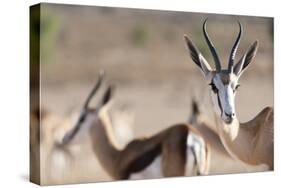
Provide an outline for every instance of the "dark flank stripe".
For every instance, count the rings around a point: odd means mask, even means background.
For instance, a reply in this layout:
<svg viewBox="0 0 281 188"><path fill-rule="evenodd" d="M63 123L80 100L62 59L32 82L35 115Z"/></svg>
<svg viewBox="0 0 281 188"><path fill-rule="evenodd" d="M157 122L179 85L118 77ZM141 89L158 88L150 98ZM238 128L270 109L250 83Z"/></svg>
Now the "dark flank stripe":
<svg viewBox="0 0 281 188"><path fill-rule="evenodd" d="M161 166L164 177L175 176L183 176L185 171L186 155L186 141L188 133L188 127L184 124L180 124L167 129L149 138L145 139L140 139L130 142L120 154L119 159L117 166L119 178L117 179L126 179L130 178L130 175L134 173L138 173L145 169L150 165L151 165L157 156L161 155L162 159Z"/></svg>

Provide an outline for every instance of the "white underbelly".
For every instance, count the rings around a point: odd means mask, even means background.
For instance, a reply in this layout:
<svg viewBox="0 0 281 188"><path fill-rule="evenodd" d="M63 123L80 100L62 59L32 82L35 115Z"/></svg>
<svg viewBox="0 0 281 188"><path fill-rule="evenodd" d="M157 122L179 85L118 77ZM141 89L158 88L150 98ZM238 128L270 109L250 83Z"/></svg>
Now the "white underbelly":
<svg viewBox="0 0 281 188"><path fill-rule="evenodd" d="M208 160L207 162L208 157L206 151L206 147L205 142L201 137L196 134L192 132L190 132L187 139L187 151L188 149L187 156L187 163L186 170L192 168L193 168L193 171L186 171L186 175L195 175L198 173L204 175L206 175L208 172Z"/></svg>
<svg viewBox="0 0 281 188"><path fill-rule="evenodd" d="M161 155L155 159L149 166L142 171L140 172L131 174L130 178L128 179L132 180L149 179L154 179L163 178L164 176L162 172L161 162L162 158ZM185 172L184 176L192 176L196 175L194 172L195 165L194 167L195 162L195 158L190 149L187 149L186 155L188 155L186 161L185 168Z"/></svg>
<svg viewBox="0 0 281 188"><path fill-rule="evenodd" d="M190 147L187 147L187 151L186 155L187 155L185 167L185 176L192 176L196 175L195 169L196 171L195 161L195 157Z"/></svg>
<svg viewBox="0 0 281 188"><path fill-rule="evenodd" d="M162 158L160 154L159 156L155 158L153 162L146 168L140 172L132 174L130 177L130 180L147 179L154 179L161 178L163 177L161 164Z"/></svg>
<svg viewBox="0 0 281 188"><path fill-rule="evenodd" d="M196 175L198 170L201 174L204 174L204 168L206 161L205 144L203 140L195 134L191 132L190 133L187 138L186 145L187 143L186 151L186 155L185 172L184 176L192 176ZM155 158L153 162L146 168L140 172L131 174L130 178L128 178L132 180L143 179L155 179L164 177L162 172L162 168L161 164L162 162L162 158L161 153L159 156ZM197 160L199 166L195 165Z"/></svg>

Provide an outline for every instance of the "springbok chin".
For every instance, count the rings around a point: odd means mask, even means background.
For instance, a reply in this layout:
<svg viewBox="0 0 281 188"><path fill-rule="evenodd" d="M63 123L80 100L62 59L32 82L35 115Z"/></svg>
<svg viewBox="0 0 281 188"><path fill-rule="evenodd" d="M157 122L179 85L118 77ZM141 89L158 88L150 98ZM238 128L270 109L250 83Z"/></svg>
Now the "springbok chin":
<svg viewBox="0 0 281 188"><path fill-rule="evenodd" d="M216 69L212 69L208 62L198 50L197 48L186 35L184 37L191 56L194 63L199 67L203 74L207 82L210 86L211 96L215 111L220 118L227 124L231 124L236 117L235 104L235 96L238 89L240 85L238 81L240 77L244 71L248 66L253 59L257 51L259 42L255 41L237 63L238 64L234 65L235 56L239 45L242 34L243 29L241 24L238 20L239 28L239 32L231 51L228 63L228 69L221 69L221 62L215 48L208 35L206 26L207 20L206 18L203 25L203 31L205 39L211 51L214 61Z"/></svg>

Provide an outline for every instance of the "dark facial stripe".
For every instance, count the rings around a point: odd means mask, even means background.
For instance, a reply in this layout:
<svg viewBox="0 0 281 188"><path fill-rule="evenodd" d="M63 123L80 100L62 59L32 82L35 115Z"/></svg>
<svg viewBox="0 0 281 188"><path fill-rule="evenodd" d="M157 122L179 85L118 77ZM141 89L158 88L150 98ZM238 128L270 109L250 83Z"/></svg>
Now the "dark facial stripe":
<svg viewBox="0 0 281 188"><path fill-rule="evenodd" d="M221 103L218 91L217 94L217 98L220 110L221 110L221 117L223 112Z"/></svg>

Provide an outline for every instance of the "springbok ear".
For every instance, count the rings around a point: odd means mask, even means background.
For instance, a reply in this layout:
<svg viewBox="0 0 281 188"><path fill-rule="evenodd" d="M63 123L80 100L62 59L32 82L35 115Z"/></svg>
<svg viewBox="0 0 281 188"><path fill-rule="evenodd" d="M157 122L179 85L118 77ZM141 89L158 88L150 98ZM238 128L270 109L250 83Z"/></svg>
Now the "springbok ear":
<svg viewBox="0 0 281 188"><path fill-rule="evenodd" d="M240 76L252 61L255 56L258 49L258 41L255 41L250 47L240 60L238 62L235 66L233 72L234 70L234 73L238 76Z"/></svg>
<svg viewBox="0 0 281 188"><path fill-rule="evenodd" d="M212 70L209 64L203 56L199 51L197 48L187 36L188 35L184 35L185 40L187 47L189 50L190 55L193 61L202 71L204 75L204 76L208 76L209 74Z"/></svg>
<svg viewBox="0 0 281 188"><path fill-rule="evenodd" d="M114 89L114 87L113 86L109 86L104 94L102 99L101 106L105 106L110 100L112 96Z"/></svg>

